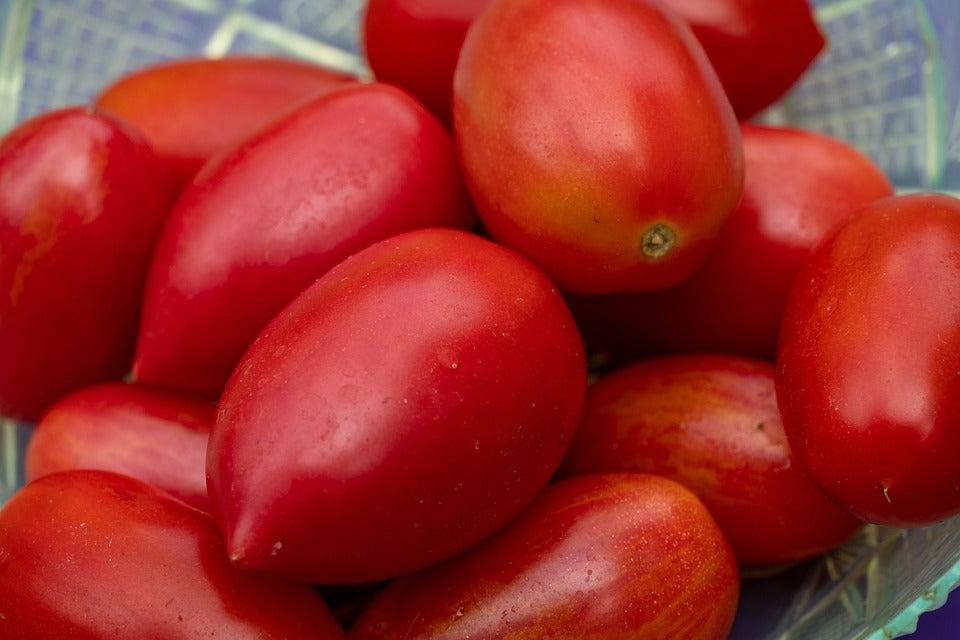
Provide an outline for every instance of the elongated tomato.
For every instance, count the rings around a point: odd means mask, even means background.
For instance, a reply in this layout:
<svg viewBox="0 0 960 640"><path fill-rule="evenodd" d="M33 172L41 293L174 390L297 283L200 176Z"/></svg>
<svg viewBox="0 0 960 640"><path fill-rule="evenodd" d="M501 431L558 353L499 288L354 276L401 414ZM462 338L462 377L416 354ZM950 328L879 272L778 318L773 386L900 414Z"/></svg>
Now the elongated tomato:
<svg viewBox="0 0 960 640"><path fill-rule="evenodd" d="M424 107L403 91L380 82L353 86L312 100L257 133L238 148L209 165L181 195L158 244L147 285L134 368L137 381L176 387L216 398L247 347L270 319L304 288L340 260L375 241L409 229L440 226L469 227L475 218L463 185L449 133Z"/></svg>
<svg viewBox="0 0 960 640"><path fill-rule="evenodd" d="M743 156L737 120L708 58L687 25L655 0L493 0L472 24L462 47L454 77L454 130L467 182L485 227L495 239L535 261L563 290L589 294L660 289L683 281L704 261L720 228L741 197Z"/></svg>
<svg viewBox="0 0 960 640"><path fill-rule="evenodd" d="M250 347L224 391L208 449L207 469L211 506L227 539L230 555L237 566L280 573L319 583L368 582L415 570L461 551L503 526L543 488L560 463L579 417L586 386L585 365L579 334L559 293L543 274L520 255L465 230L429 229L406 232L370 246L330 270L279 313Z"/></svg>

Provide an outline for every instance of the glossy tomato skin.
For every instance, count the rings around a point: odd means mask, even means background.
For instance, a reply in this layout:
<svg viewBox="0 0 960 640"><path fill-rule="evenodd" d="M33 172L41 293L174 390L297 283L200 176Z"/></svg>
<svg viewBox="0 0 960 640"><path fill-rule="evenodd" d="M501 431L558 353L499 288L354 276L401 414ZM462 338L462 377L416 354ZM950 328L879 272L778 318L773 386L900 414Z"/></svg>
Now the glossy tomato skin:
<svg viewBox="0 0 960 640"><path fill-rule="evenodd" d="M3 605L0 636L20 640L142 640L149 637L173 640L221 637L242 640L338 640L344 635L324 602L309 585L274 577L236 571L228 563L219 531L209 516L127 476L102 471L76 470L47 475L21 488L0 511L0 601Z"/></svg>
<svg viewBox="0 0 960 640"><path fill-rule="evenodd" d="M367 83L338 91L308 102L247 140L242 146L210 163L181 195L161 236L150 271L133 371L139 382L171 386L216 398L247 347L270 319L305 287L340 260L375 241L409 229L434 226L470 227L475 217L462 181L449 132L406 92L381 83Z"/></svg>
<svg viewBox="0 0 960 640"><path fill-rule="evenodd" d="M206 487L205 468L206 447L216 408L216 402L190 394L142 385L122 383L104 383L79 390L59 399L42 415L29 439L24 461L25 479L29 481L57 471L88 468L112 471L140 479L201 510L209 511Z"/></svg>
<svg viewBox="0 0 960 640"><path fill-rule="evenodd" d="M774 366L768 362L725 354L670 355L636 362L600 377L589 387L581 420L557 476L561 477L602 472L645 472L667 477L692 490L704 503L730 543L740 564L746 566L773 566L810 558L839 546L862 526L862 522L829 500L797 464L787 442L775 397Z"/></svg>
<svg viewBox="0 0 960 640"><path fill-rule="evenodd" d="M769 106L788 91L823 50L826 39L815 18L808 0L665 0L665 4L689 24L709 57L740 120L747 120Z"/></svg>
<svg viewBox="0 0 960 640"><path fill-rule="evenodd" d="M364 51L369 64L377 79L404 87L419 98L439 119L447 124L451 123L451 100L453 75L460 50L467 31L474 18L484 9L490 0L459 0L455 2L443 0L367 0L364 9L362 27Z"/></svg>
<svg viewBox="0 0 960 640"><path fill-rule="evenodd" d="M55 399L82 386L122 378L130 368L149 257L174 196L163 167L141 136L124 121L90 108L70 107L37 116L13 128L0 142L0 282L0 415L34 422Z"/></svg>
<svg viewBox="0 0 960 640"><path fill-rule="evenodd" d="M738 124L714 70L687 25L655 2L629 0L494 0L473 22L464 43L454 78L454 128L465 176L484 225L494 238L536 262L563 290L589 294L660 289L684 280L703 262L722 223L738 203L742 186L743 160Z"/></svg>
<svg viewBox="0 0 960 640"><path fill-rule="evenodd" d="M245 55L220 58L177 59L145 66L113 81L96 96L94 102L98 107L121 116L141 131L155 151L168 163L178 189L186 185L209 158L239 143L256 129L299 103L321 94L341 88L355 81L352 76L307 62L282 57Z"/></svg>
<svg viewBox="0 0 960 640"><path fill-rule="evenodd" d="M960 291L960 200L946 195L922 193L884 199L862 209L815 250L798 275L786 306L777 361L776 387L786 433L796 456L826 493L840 505L868 521L889 526L920 526L942 520L960 511Z"/></svg>
<svg viewBox="0 0 960 640"><path fill-rule="evenodd" d="M857 209L878 199L893 195L893 185L880 168L860 151L841 140L811 131L746 123L740 127L746 165L742 200L721 229L709 258L698 271L681 284L658 292L594 296L569 296L569 303L592 350L613 366L646 357L682 352L722 352L769 360L775 357L777 336L786 298L801 263L816 244Z"/></svg>
<svg viewBox="0 0 960 640"><path fill-rule="evenodd" d="M645 474L595 474L564 480L551 485L516 519L492 537L451 560L394 580L358 619L348 637L353 640L401 637L413 639L594 638L718 640L728 637L739 595L738 568L728 544L699 499L672 480Z"/></svg>
<svg viewBox="0 0 960 640"><path fill-rule="evenodd" d="M281 573L321 584L376 581L414 570L466 549L504 524L539 492L559 465L577 421L585 392L585 365L579 334L559 293L539 270L515 253L466 230L432 229L407 232L372 245L332 269L282 311L253 343L225 390L210 441L207 468L211 503L237 566Z"/></svg>

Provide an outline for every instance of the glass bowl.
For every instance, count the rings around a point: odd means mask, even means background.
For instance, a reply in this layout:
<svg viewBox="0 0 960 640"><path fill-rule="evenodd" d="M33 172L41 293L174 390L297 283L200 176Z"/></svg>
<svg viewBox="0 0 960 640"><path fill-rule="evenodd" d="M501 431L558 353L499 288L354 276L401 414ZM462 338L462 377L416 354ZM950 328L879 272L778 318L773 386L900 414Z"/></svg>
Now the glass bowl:
<svg viewBox="0 0 960 640"><path fill-rule="evenodd" d="M33 115L55 107L86 102L113 77L149 62L197 54L216 56L231 52L283 54L368 76L357 24L363 0L6 0L0 3L0 132ZM891 176L900 191L935 190L960 195L960 35L960 3L955 0L812 0L830 44L791 93L761 116L766 121L807 127L847 140L871 156ZM960 522L959 518L930 527L906 530L870 526L837 551L770 576L744 579L740 611L731 634L731 640L885 640L914 632L920 614L943 605L950 590L960 583ZM0 419L0 505L23 483L22 459L31 426Z"/></svg>

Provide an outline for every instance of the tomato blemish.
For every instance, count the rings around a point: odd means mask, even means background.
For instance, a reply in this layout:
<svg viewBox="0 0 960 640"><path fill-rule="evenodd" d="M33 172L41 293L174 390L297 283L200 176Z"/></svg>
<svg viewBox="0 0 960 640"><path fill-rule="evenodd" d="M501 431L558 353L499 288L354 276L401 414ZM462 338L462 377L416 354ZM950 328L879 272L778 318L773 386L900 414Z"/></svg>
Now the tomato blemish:
<svg viewBox="0 0 960 640"><path fill-rule="evenodd" d="M675 243L676 235L672 228L662 223L656 223L646 231L641 242L641 248L643 255L649 258L660 258L667 254L672 248Z"/></svg>

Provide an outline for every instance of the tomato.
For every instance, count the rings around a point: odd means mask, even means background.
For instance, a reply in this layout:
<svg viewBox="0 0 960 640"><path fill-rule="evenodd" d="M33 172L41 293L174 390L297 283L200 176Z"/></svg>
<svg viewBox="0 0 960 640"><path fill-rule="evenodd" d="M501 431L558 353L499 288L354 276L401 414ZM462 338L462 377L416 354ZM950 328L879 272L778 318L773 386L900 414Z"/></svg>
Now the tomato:
<svg viewBox="0 0 960 640"><path fill-rule="evenodd" d="M568 301L592 350L613 366L648 356L684 352L724 352L771 360L775 357L777 336L788 291L801 264L813 246L862 205L893 194L893 186L882 170L859 150L838 139L806 130L745 124L740 128L746 165L742 200L725 224L706 263L685 282L660 292L568 297Z"/></svg>
<svg viewBox="0 0 960 640"><path fill-rule="evenodd" d="M260 131L241 146L211 162L182 193L158 243L148 280L133 372L140 382L175 387L216 398L250 343L273 316L313 280L348 255L380 239L413 228L436 226L471 227L475 216L461 178L449 132L406 92L381 83L358 84L314 99Z"/></svg>
<svg viewBox="0 0 960 640"><path fill-rule="evenodd" d="M56 471L83 468L113 471L141 479L202 510L209 510L205 474L205 459L208 437L214 419L215 403L189 394L134 384L104 383L79 390L59 399L41 417L29 439L24 460L25 477L29 481Z"/></svg>
<svg viewBox="0 0 960 640"><path fill-rule="evenodd" d="M337 640L344 636L325 603L309 585L276 577L236 571L229 564L219 532L209 516L178 501L144 483L110 471L78 470L49 474L21 488L0 511L0 637L21 640L142 640L146 638L183 639L218 637L240 640Z"/></svg>
<svg viewBox="0 0 960 640"><path fill-rule="evenodd" d="M151 64L114 80L95 97L94 102L98 107L119 115L139 129L157 153L169 164L178 189L185 186L208 158L237 144L261 125L303 101L345 86L355 80L349 75L308 62L273 56L233 56L224 58L179 59Z"/></svg>
<svg viewBox="0 0 960 640"><path fill-rule="evenodd" d="M787 302L777 360L776 385L785 431L796 457L826 493L840 505L870 522L897 527L923 526L960 513L960 247L960 200L943 194L921 193L883 199L860 210L814 251L799 272Z"/></svg>
<svg viewBox="0 0 960 640"><path fill-rule="evenodd" d="M174 196L162 164L137 132L125 122L96 110L73 106L34 117L8 132L0 141L0 364L0 415L34 422L55 399L82 386L123 377L130 367L149 258Z"/></svg>
<svg viewBox="0 0 960 640"><path fill-rule="evenodd" d="M664 4L688 23L709 57L739 118L745 120L769 106L788 91L814 61L824 48L826 41L807 0L664 0Z"/></svg>
<svg viewBox="0 0 960 640"><path fill-rule="evenodd" d="M473 22L463 45L454 77L454 130L466 179L485 227L493 238L536 262L562 289L584 294L653 290L681 282L703 262L722 223L740 200L744 162L737 121L714 71L688 26L658 3L647 0L494 0Z"/></svg>
<svg viewBox="0 0 960 640"><path fill-rule="evenodd" d="M690 492L672 480L645 474L599 474L577 477L550 485L521 515L494 536L449 561L394 580L353 625L349 638L356 640L389 638L476 639L523 638L663 639L718 640L725 638L732 624L739 593L738 569L729 546L702 503Z"/></svg>
<svg viewBox="0 0 960 640"><path fill-rule="evenodd" d="M647 472L674 479L695 493L704 503L730 543L740 565L765 566L789 563L821 554L842 544L864 523L830 501L795 462L784 432L775 395L774 366L767 362L724 354L692 354L667 356L636 362L600 377L589 387L581 420L558 474L562 477L600 472Z"/></svg>
<svg viewBox="0 0 960 640"><path fill-rule="evenodd" d="M462 44L470 24L490 0L460 0L453 2L446 0L368 0L363 7L363 19L361 24L363 48L369 65L378 79L404 87L419 98L442 121L449 124L451 120L451 99L453 74Z"/></svg>
<svg viewBox="0 0 960 640"><path fill-rule="evenodd" d="M207 475L212 508L226 537L230 556L238 567L279 573L322 584L374 581L417 569L467 548L506 523L541 490L559 465L579 416L586 388L585 365L579 333L560 295L543 273L518 254L466 230L428 229L403 233L370 246L330 270L281 311L251 346L224 391L208 448Z"/></svg>

